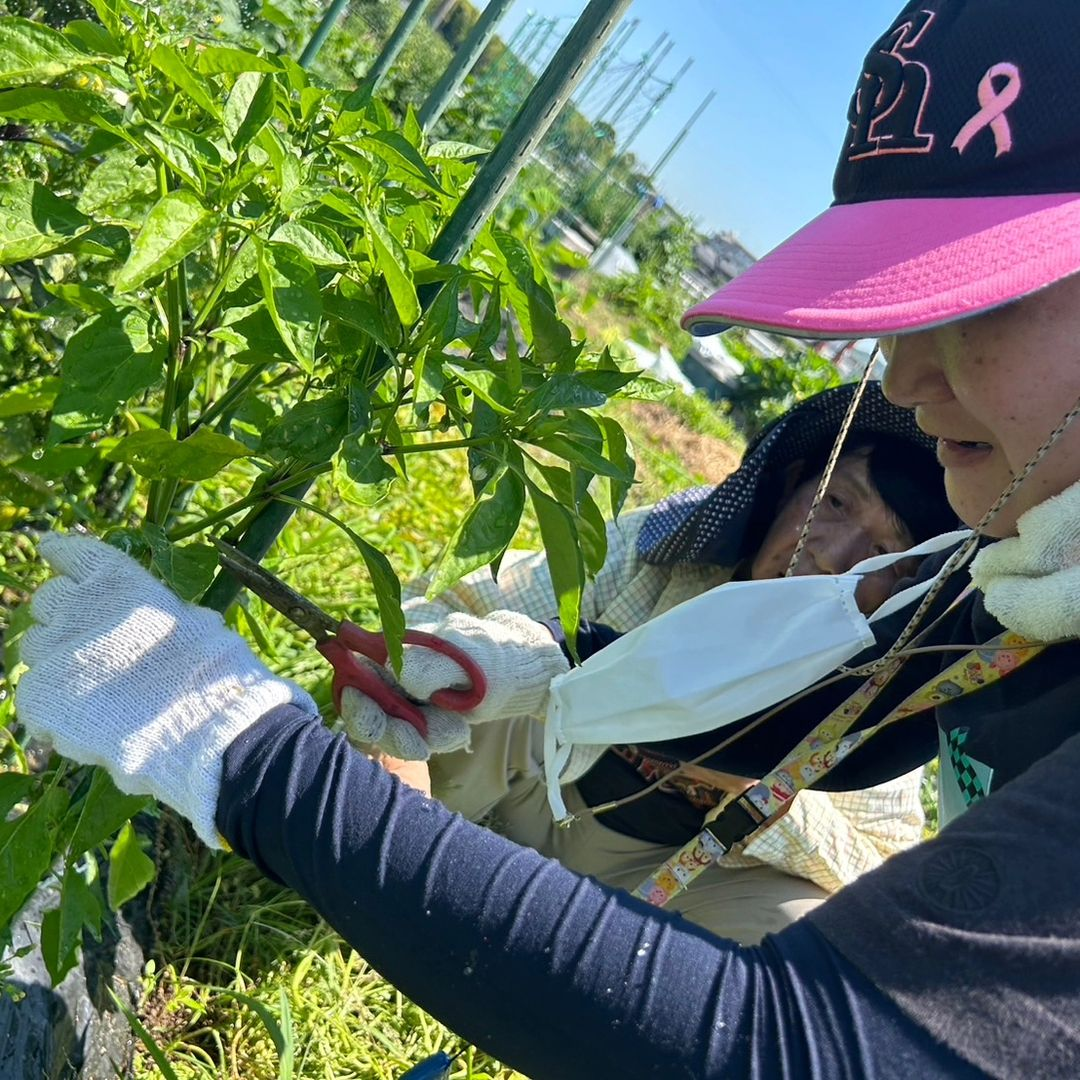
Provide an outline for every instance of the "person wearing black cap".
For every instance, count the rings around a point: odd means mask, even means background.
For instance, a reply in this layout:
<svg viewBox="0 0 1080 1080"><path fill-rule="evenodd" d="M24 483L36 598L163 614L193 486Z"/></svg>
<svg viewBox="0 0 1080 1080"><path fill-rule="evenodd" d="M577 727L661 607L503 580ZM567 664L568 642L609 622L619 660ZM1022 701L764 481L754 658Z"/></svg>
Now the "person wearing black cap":
<svg viewBox="0 0 1080 1080"><path fill-rule="evenodd" d="M22 722L77 760L105 764L121 788L164 797L213 842L226 842L308 899L374 966L445 1023L537 1080L606 1077L1029 1077L1071 1080L1080 1074L1080 787L1080 427L1080 119L1074 95L1080 5L1073 0L918 0L906 6L868 52L848 112L833 207L687 317L695 332L739 322L810 337L884 337L886 394L936 439L950 501L973 535L919 570L930 589L874 626L876 642L832 676L731 733L720 767L770 780L726 805L708 829L710 858L749 836L801 782L844 789L896 776L941 750L943 809L951 798L953 816L936 838L899 854L756 947L743 948L473 825L399 783L326 729L296 689L276 679L212 615L184 605L125 556L86 538L46 537L41 549L58 574L37 597L16 701ZM805 579L763 583L802 594ZM828 749L831 765L813 765L814 744Z"/></svg>
<svg viewBox="0 0 1080 1080"><path fill-rule="evenodd" d="M696 488L626 514L609 526L606 564L586 591L578 647L582 659L647 620L733 578L755 579L784 576L831 449L857 388L851 384L822 392L792 408L752 441L739 468L718 486ZM478 725L457 724L464 748L434 754L426 767L383 756L383 764L473 821L485 821L502 834L612 885L632 889L699 830L706 814L729 792L744 790L747 779L707 768L673 776L668 788L601 817L582 816L570 830L558 827L546 803L541 758L543 703L538 694L530 715L509 713ZM790 813L675 899L671 907L714 932L749 945L794 920L841 887L923 837L919 769L868 790L803 793ZM910 413L889 404L874 381L863 392L825 498L813 520L795 573L843 573L860 560L883 551L900 551L956 526L930 440L916 427ZM433 602L425 599L426 579L411 584L405 606L408 624L444 636L467 629L473 651L487 615L502 608L542 621L562 641L546 557L543 552L509 551L495 580L487 569L474 573ZM633 794L678 762L660 745L581 748L563 775L563 794L572 813ZM359 696L343 702L345 728L361 748L388 736L385 713ZM869 613L887 597L900 571L894 568L864 578L858 597ZM407 665L400 675L411 696L426 699L436 683L457 673L440 665L430 679ZM528 623L518 646L531 653L550 648L550 641L528 648L536 624ZM498 632L510 629L501 615ZM913 560L897 565L911 572Z"/></svg>

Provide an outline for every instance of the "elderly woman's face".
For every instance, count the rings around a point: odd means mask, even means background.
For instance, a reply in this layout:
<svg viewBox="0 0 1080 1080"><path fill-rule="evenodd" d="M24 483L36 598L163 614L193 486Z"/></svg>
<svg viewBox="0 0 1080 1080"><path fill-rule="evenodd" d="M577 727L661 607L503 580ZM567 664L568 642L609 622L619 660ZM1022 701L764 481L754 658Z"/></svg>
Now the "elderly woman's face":
<svg viewBox="0 0 1080 1080"><path fill-rule="evenodd" d="M1080 397L1080 276L1070 278L1002 309L936 329L903 335L881 342L888 361L883 386L886 396L896 404L914 409L916 421L925 432L936 437L950 503L964 521L974 526ZM1080 423L1074 423L1017 491L987 531L994 536L1013 535L1019 515L1080 479Z"/></svg>
<svg viewBox="0 0 1080 1080"><path fill-rule="evenodd" d="M804 575L844 573L861 560L881 553L903 551L914 544L910 533L876 490L871 479L866 448L839 459L824 498L816 513L794 574ZM820 474L801 483L782 505L751 565L751 579L784 577L820 480ZM898 579L912 572L917 561L907 560L863 578L856 597L862 611L872 612L888 597Z"/></svg>

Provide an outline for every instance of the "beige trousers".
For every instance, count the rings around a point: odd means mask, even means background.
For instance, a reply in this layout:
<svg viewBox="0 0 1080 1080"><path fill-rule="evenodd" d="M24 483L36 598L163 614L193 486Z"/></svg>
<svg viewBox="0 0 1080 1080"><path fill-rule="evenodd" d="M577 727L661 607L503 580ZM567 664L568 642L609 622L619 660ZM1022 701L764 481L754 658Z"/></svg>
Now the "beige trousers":
<svg viewBox="0 0 1080 1080"><path fill-rule="evenodd" d="M556 827L548 807L540 770L542 725L525 717L474 727L472 750L431 758L432 793L449 807L473 821L480 821L517 843L527 846L579 873L592 876L612 886L631 891L677 849L628 837L602 825L600 819L586 814L568 827ZM717 935L748 944L758 943L766 933L778 931L821 903L830 894L813 883L764 864L741 868L710 867L668 906ZM562 789L569 812L577 815L585 806L574 784Z"/></svg>

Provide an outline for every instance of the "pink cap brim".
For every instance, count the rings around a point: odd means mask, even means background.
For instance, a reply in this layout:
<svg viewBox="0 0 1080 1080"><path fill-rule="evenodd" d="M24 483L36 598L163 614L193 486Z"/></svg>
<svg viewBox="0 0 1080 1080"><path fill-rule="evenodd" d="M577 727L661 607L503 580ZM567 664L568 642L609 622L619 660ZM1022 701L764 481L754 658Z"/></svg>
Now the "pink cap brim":
<svg viewBox="0 0 1080 1080"><path fill-rule="evenodd" d="M875 337L936 326L998 307L1080 271L1080 193L968 198L891 199L831 207L703 303L691 308L681 320L684 328L701 337L737 324L817 339Z"/></svg>

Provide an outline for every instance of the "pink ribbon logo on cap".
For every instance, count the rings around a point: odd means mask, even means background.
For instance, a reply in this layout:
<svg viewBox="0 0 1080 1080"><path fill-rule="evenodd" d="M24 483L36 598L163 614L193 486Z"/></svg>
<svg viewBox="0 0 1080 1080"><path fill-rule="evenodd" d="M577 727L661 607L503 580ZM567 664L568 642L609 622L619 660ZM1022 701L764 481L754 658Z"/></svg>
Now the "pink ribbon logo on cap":
<svg viewBox="0 0 1080 1080"><path fill-rule="evenodd" d="M961 155L975 136L986 127L990 128L994 136L996 147L995 158L1010 151L1012 147L1012 135L1006 112L1018 99L1022 86L1020 72L1017 66L1011 63L1004 62L995 65L986 72L979 84L978 91L979 111L966 122L951 144ZM1001 77L1007 80L1001 90L994 89L994 77Z"/></svg>

